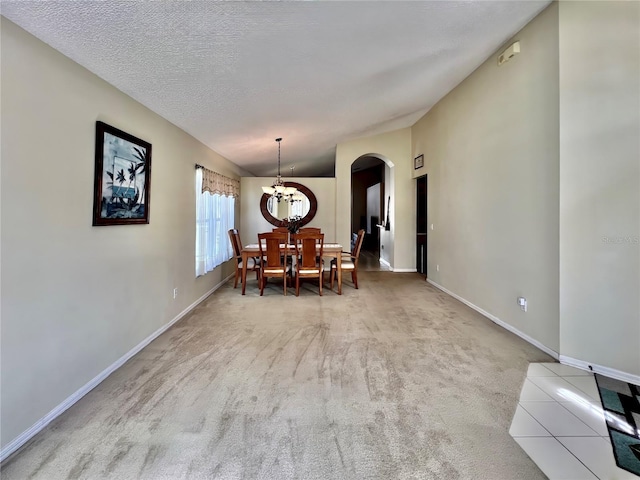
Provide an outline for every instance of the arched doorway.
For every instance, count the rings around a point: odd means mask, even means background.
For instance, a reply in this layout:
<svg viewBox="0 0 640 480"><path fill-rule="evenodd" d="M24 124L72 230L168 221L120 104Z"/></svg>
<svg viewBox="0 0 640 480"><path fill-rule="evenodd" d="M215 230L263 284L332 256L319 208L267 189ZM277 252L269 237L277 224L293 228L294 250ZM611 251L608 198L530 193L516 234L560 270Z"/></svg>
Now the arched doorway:
<svg viewBox="0 0 640 480"><path fill-rule="evenodd" d="M385 247L380 242L381 237L379 225L384 224L385 220L385 162L381 159L374 155L364 155L355 160L351 166L351 232L356 232L361 229L365 230L365 239L362 247L360 259L360 267L369 270L380 270L380 249Z"/></svg>

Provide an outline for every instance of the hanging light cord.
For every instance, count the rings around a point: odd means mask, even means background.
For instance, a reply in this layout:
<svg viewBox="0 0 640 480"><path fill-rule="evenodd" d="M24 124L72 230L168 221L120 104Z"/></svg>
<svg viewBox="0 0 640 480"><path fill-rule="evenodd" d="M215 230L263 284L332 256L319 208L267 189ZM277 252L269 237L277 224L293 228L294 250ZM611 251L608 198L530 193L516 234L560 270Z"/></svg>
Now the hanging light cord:
<svg viewBox="0 0 640 480"><path fill-rule="evenodd" d="M278 165L277 182L275 182L279 185L283 184L282 183L280 171L280 156L281 158L280 151L280 143L282 139L283 138L277 138L276 141L278 144Z"/></svg>
<svg viewBox="0 0 640 480"><path fill-rule="evenodd" d="M274 140L278 143L277 176L275 183L270 187L262 186L263 194L268 195L280 202L283 197L287 201L291 201L297 190L296 188L292 186L286 187L281 175L281 144L282 138L277 138Z"/></svg>

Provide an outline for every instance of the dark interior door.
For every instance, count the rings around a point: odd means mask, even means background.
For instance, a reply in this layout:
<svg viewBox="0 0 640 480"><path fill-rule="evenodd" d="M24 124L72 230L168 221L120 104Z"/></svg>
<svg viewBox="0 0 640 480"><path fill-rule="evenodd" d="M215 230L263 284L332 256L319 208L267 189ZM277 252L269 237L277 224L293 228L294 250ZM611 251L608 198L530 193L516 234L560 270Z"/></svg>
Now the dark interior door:
<svg viewBox="0 0 640 480"><path fill-rule="evenodd" d="M416 232L417 232L416 245L416 267L419 274L427 275L427 230L428 226L427 215L427 175L417 178L417 195L416 199L417 203Z"/></svg>

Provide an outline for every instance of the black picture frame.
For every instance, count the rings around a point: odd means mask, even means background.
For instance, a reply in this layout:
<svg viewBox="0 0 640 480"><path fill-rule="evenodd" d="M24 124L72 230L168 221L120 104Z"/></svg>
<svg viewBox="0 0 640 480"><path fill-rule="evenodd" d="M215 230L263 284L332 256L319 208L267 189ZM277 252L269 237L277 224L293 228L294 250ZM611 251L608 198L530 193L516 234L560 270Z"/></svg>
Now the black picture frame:
<svg viewBox="0 0 640 480"><path fill-rule="evenodd" d="M424 158L422 154L414 158L414 169L418 169L423 167L424 165Z"/></svg>
<svg viewBox="0 0 640 480"><path fill-rule="evenodd" d="M145 141L101 121L96 121L96 128L94 194L93 217L93 226L149 224L151 161L152 145Z"/></svg>

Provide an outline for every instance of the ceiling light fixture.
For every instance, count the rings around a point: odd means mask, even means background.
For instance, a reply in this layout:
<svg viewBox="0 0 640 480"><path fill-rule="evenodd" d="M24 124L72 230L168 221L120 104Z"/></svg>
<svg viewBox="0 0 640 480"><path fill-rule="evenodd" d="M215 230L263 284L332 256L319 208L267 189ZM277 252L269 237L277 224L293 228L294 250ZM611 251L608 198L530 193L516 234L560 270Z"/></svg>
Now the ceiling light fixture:
<svg viewBox="0 0 640 480"><path fill-rule="evenodd" d="M280 143L282 140L282 138L278 138L274 140L278 143L278 159L277 176L276 180L272 186L263 186L262 189L263 193L271 196L279 202L284 198L285 201L290 201L295 193L297 192L297 189L294 187L285 186L280 173Z"/></svg>

